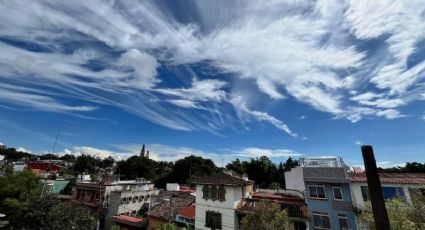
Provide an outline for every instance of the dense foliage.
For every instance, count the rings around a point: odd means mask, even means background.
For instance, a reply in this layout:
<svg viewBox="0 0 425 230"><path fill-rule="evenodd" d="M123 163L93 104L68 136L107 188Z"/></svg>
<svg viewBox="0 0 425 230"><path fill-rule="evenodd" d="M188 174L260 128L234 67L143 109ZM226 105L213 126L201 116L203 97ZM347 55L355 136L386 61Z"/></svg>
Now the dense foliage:
<svg viewBox="0 0 425 230"><path fill-rule="evenodd" d="M118 162L118 166L116 173L121 175L124 179L134 179L140 177L154 181L157 187L164 188L166 183L190 184L195 179L209 175L217 170L217 169L212 160L201 158L203 157L189 156L179 160L174 163L161 161L156 161L140 156L133 156L124 161Z"/></svg>
<svg viewBox="0 0 425 230"><path fill-rule="evenodd" d="M384 169L386 173L387 172L406 173L425 173L425 163L412 162L408 162L404 167L396 167Z"/></svg>
<svg viewBox="0 0 425 230"><path fill-rule="evenodd" d="M246 215L246 216L242 218L241 223L241 229L244 230L274 229L275 230L290 230L294 229L294 224L289 218L286 210L281 210L279 203L265 201L261 201L255 204L255 211Z"/></svg>
<svg viewBox="0 0 425 230"><path fill-rule="evenodd" d="M13 229L37 229L41 230L72 229L95 229L95 218L86 210L80 207L75 206L69 203L61 203L53 197L46 194L41 197L42 186L42 182L39 177L27 170L17 173L13 173L7 170L5 175L0 177L0 213L5 214L9 224L8 228Z"/></svg>
<svg viewBox="0 0 425 230"><path fill-rule="evenodd" d="M289 170L294 167L298 165L297 161L293 160L290 156L285 163L281 162L277 165L265 156L263 156L259 158L252 158L247 161L241 161L238 159L235 160L226 165L226 168L232 170L240 175L245 174L247 175L249 179L255 181L259 187L263 188L267 188L276 189L285 187L285 183L284 172Z"/></svg>
<svg viewBox="0 0 425 230"><path fill-rule="evenodd" d="M415 197L411 205L410 204L401 199L393 199L386 202L386 206L390 222L390 226L392 230L396 230L400 229L407 230L421 230L425 229L425 200L422 194L422 196ZM371 207L370 202L367 206L366 211L363 211L359 217L360 225L359 224L360 229L375 229L374 220L373 215L371 211Z"/></svg>

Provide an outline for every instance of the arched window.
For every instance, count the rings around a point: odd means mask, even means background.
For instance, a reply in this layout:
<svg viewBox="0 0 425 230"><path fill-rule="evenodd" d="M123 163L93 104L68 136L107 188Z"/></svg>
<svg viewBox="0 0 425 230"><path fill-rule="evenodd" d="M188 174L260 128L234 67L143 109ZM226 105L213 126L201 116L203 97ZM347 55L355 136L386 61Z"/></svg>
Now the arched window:
<svg viewBox="0 0 425 230"><path fill-rule="evenodd" d="M210 190L210 197L212 201L213 199L213 201L217 200L218 196L217 192L218 193L217 187L214 185L213 185Z"/></svg>
<svg viewBox="0 0 425 230"><path fill-rule="evenodd" d="M202 188L203 194L203 199L205 199L205 200L209 199L210 194L208 185L204 185L203 190Z"/></svg>
<svg viewBox="0 0 425 230"><path fill-rule="evenodd" d="M222 202L225 201L225 193L226 193L225 189L223 185L221 185L218 190L218 200Z"/></svg>

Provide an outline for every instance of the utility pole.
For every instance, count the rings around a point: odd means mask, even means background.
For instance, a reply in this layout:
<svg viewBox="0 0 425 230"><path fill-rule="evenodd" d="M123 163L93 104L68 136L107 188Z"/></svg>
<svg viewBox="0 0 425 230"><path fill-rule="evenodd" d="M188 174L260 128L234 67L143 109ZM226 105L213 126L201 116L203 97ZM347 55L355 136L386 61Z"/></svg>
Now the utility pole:
<svg viewBox="0 0 425 230"><path fill-rule="evenodd" d="M369 193L371 200L372 208L376 230L390 230L390 225L383 195L381 183L380 181L373 150L372 146L368 145L362 145L361 148L365 167L368 186Z"/></svg>

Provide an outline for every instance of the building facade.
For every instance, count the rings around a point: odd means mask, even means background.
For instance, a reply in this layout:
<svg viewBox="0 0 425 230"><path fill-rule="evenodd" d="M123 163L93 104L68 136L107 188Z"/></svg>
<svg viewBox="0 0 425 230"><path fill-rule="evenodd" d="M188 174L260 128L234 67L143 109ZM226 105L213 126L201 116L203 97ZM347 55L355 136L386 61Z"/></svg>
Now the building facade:
<svg viewBox="0 0 425 230"><path fill-rule="evenodd" d="M379 173L379 177L381 182L383 193L384 199L388 199L399 198L404 200L409 203L413 203L412 202L411 190L419 188L425 184L425 173ZM353 203L355 207L360 210L365 209L365 205L370 199L366 175L364 172L356 173L352 172L349 174L350 178L350 185L351 193L353 196Z"/></svg>
<svg viewBox="0 0 425 230"><path fill-rule="evenodd" d="M289 172L285 172L286 188L289 189L299 190L305 194L305 199L308 209L309 221L310 229L350 229L357 230L357 225L356 216L354 210L353 201L351 196L348 172L348 168L341 158L331 157L333 158L301 158L298 166L294 168Z"/></svg>
<svg viewBox="0 0 425 230"><path fill-rule="evenodd" d="M241 200L252 196L253 192L253 182L246 179L244 179L225 173L218 173L195 182L197 183L196 190L196 202L195 225L195 229L215 229L232 230L238 228L238 217L236 211L238 205Z"/></svg>

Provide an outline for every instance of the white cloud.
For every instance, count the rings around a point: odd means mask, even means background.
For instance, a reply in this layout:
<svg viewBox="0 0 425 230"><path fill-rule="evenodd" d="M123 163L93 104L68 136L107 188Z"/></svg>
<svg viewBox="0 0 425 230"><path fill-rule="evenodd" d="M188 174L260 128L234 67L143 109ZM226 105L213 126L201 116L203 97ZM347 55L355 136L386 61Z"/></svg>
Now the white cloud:
<svg viewBox="0 0 425 230"><path fill-rule="evenodd" d="M286 124L274 117L265 112L262 112L248 109L246 103L242 97L238 96L233 96L230 100L231 103L236 111L238 115L241 120L246 120L246 115L255 119L258 121L264 121L268 122L277 128L285 132L291 136L294 137L298 137L298 134L291 131L287 124Z"/></svg>
<svg viewBox="0 0 425 230"><path fill-rule="evenodd" d="M227 1L195 2L192 8L198 17L177 18L171 9L152 1L97 1L87 4L84 0L58 2L16 1L1 2L0 11L0 36L29 42L36 47L40 46L49 52L26 51L0 41L0 81L7 80L9 86L25 86L25 90L13 90L0 87L2 99L11 103L49 111L70 112L86 112L99 108L93 104L114 106L163 126L180 130L202 129L212 132L231 126L234 119L225 111L226 103L232 103L230 96L237 88L249 85L250 94L262 99L284 100L290 98L336 117L356 122L365 117L380 117L392 119L402 116L399 108L418 98L420 94L413 90L425 74L425 61L408 68L407 59L417 51L418 42L424 38L425 24L422 13L425 8L421 0L399 1L264 1L259 4L255 1L239 2ZM243 108L236 108L239 117L268 122L291 135L296 136L283 122L258 108L258 103L251 103ZM157 71L160 66L176 75L174 80L182 84L174 87L162 86L160 82L169 81L169 75L161 76ZM199 71L203 78L194 77L190 71L180 71L180 67L197 69L200 64L207 67ZM77 98L88 103L74 105L65 103L63 97ZM363 42L382 40L379 46L365 50ZM63 45L68 42L74 44L84 44L72 53ZM92 61L101 63L101 71L88 68ZM369 83L380 89L379 93L365 91ZM47 89L51 93L32 91L38 88ZM179 107L169 111L169 102ZM88 47L93 42L107 45ZM258 90L252 91L252 83Z"/></svg>
<svg viewBox="0 0 425 230"><path fill-rule="evenodd" d="M364 143L362 141L356 140L355 143L357 145L362 145Z"/></svg>
<svg viewBox="0 0 425 230"><path fill-rule="evenodd" d="M157 74L157 69L159 65L156 58L146 53L143 53L136 49L132 49L121 55L117 62L119 65L133 68L137 76L134 84L140 84L140 88L148 88L146 89L152 88L155 84L159 82L159 79L155 78Z"/></svg>
<svg viewBox="0 0 425 230"><path fill-rule="evenodd" d="M291 157L296 157L304 155L293 150L287 149L268 149L252 147L247 147L249 148L244 148L240 150L234 150L237 156L242 157L250 158L251 157L257 157L266 156L270 158Z"/></svg>
<svg viewBox="0 0 425 230"><path fill-rule="evenodd" d="M23 147L20 147L16 148L16 151L20 152L33 153L32 151L27 149Z"/></svg>

